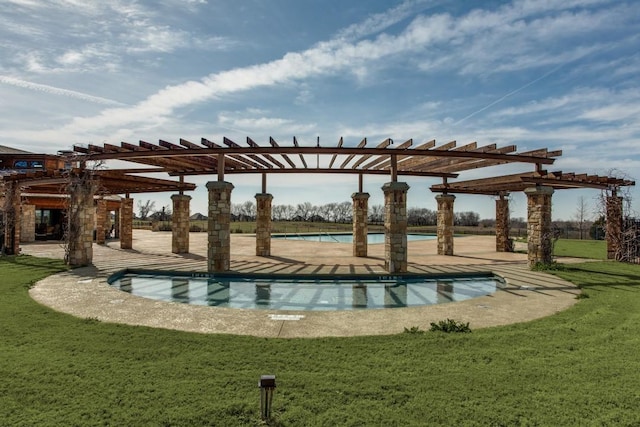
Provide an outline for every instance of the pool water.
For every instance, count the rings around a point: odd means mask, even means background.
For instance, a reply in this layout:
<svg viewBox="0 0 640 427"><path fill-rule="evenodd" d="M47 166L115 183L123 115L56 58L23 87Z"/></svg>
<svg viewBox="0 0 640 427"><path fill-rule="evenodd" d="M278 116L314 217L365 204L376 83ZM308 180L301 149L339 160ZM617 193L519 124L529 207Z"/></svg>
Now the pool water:
<svg viewBox="0 0 640 427"><path fill-rule="evenodd" d="M353 242L353 234L345 233L329 233L307 234L293 233L295 234L271 235L272 239L306 240L318 242L351 243ZM369 233L367 236L367 244L373 244L384 243L385 239L384 233ZM407 234L407 241L432 240L436 239L437 235L425 234Z"/></svg>
<svg viewBox="0 0 640 427"><path fill-rule="evenodd" d="M118 275L110 281L111 286L133 295L158 300L190 304L249 309L298 310L313 311L375 309L421 306L460 301L492 294L501 287L502 280L494 276L485 276L448 278L389 276L353 277L349 276L335 277L247 277L216 275L211 277L201 277L177 275L127 273Z"/></svg>

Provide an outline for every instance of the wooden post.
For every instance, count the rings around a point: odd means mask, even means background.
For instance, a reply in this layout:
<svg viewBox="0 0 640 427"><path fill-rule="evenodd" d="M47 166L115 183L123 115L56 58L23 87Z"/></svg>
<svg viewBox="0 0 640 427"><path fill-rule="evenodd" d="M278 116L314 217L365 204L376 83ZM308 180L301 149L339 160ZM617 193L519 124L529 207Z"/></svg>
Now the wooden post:
<svg viewBox="0 0 640 427"><path fill-rule="evenodd" d="M217 166L218 168L217 175L219 183L224 181L225 158L224 154L220 153L218 155Z"/></svg>

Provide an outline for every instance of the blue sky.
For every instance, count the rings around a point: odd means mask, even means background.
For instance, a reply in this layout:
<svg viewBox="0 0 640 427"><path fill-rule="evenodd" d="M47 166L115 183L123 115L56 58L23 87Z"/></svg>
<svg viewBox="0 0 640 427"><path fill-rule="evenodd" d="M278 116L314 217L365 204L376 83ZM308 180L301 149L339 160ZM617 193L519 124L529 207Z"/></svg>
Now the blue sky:
<svg viewBox="0 0 640 427"><path fill-rule="evenodd" d="M219 142L224 135L242 144L247 136L264 145L270 136L286 146L295 134L301 144L334 146L341 136L351 146L366 136L372 145L386 139L467 143L517 145L520 152L544 147L564 153L549 170L606 174L612 170L637 180L640 164L640 5L637 1L576 0L452 1L245 0L237 1L194 0L121 1L50 0L0 0L0 144L37 152L54 153L73 145L186 139L199 143L201 136ZM356 176L285 175L268 177L275 204L345 202L357 188ZM595 209L596 190L564 191L554 194L554 220L574 217L579 196ZM411 178L407 205L435 209L435 198L428 188L440 180ZM260 191L260 177L232 175L227 179L235 184L232 201L241 204ZM494 203L491 197L459 195L454 209L476 211L484 218L494 217ZM192 212L206 212L206 183L215 176L188 178L200 186L192 195ZM529 165L465 172L460 179L533 170ZM370 204L382 204L381 177L365 177L365 190L371 194ZM512 216L526 216L526 202L522 195L513 196ZM155 200L157 207L170 204L169 194L150 194L135 197ZM634 187L631 193L636 208L640 192Z"/></svg>

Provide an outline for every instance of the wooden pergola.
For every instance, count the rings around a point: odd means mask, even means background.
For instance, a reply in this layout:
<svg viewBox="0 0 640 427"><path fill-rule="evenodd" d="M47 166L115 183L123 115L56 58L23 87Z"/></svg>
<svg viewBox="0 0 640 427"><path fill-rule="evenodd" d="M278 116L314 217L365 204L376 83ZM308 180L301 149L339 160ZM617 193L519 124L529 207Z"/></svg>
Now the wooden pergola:
<svg viewBox="0 0 640 427"><path fill-rule="evenodd" d="M586 174L564 173L560 171L550 172L537 172L521 173L487 178L454 182L450 183L434 185L430 188L432 192L459 194L475 194L499 196L514 192L520 192L532 186L547 186L559 190L569 189L588 188L612 191L614 194L620 187L636 185L634 181L622 178Z"/></svg>
<svg viewBox="0 0 640 427"><path fill-rule="evenodd" d="M47 159L84 170L85 165L96 162L115 160L133 163L137 167L100 169L90 171L100 182L98 194L124 194L123 205L127 207L127 221L132 217L132 201L129 194L174 191L174 230L173 253L188 252L188 228L189 198L183 192L195 189L195 185L184 182L185 176L214 175L218 180L208 182L210 227L219 231L209 234L209 271L224 271L229 265L228 236L231 184L225 181L225 176L237 174L260 174L262 178L262 193L257 194L258 208L256 255L270 256L270 229L271 195L267 193L267 176L277 174L349 174L358 176L358 192L354 194L354 256L366 256L366 219L368 193L363 193L363 175L389 176L389 182L382 187L385 194L385 211L390 212L385 220L385 227L390 253L385 255L385 266L389 272L406 272L406 216L406 194L409 185L398 181L398 176L439 178L442 182L430 188L438 194L438 253L453 255L453 193L496 195L502 199L511 192L526 191L530 206L534 205L541 210L533 216L544 232L543 217L550 221L550 196L554 189L577 188L602 188L612 190L635 183L628 180L575 173L549 172L545 169L563 153L543 148L519 153L515 145L498 146L494 144L480 146L475 142L458 146L455 141L439 144L432 140L415 145L412 139L398 143L389 138L369 146L367 137L354 144L345 143L342 137L335 145L321 145L319 138L311 144L301 144L295 136L291 143L280 143L272 138L262 145L247 137L242 145L224 136L219 144L203 137L198 145L183 138L176 143L160 140L156 143L147 142L76 146L72 150ZM69 176L68 171L47 170L38 172L23 172L3 177L5 185L13 182L32 193L55 193ZM530 167L530 172L466 181L456 181L460 172L515 163ZM163 173L178 180L151 178L144 175ZM534 246L545 247L543 232ZM4 168L11 159L0 159ZM124 248L130 247L131 240L130 234ZM532 259L541 258L537 252Z"/></svg>
<svg viewBox="0 0 640 427"><path fill-rule="evenodd" d="M162 172L174 176L203 175L216 175L221 182L226 174L273 174L294 173L376 175L389 175L394 182L398 176L439 177L445 182L456 177L463 171L515 162L533 164L536 170L550 164L563 152L544 149L518 153L515 145L499 147L495 144L480 146L475 142L459 146L453 141L439 145L433 140L414 146L412 139L396 145L391 138L369 147L366 137L356 146L347 147L341 137L336 146L321 146L318 140L314 146L301 146L295 136L291 145L283 145L269 137L269 145L260 145L248 137L244 146L224 137L221 145L202 137L199 145L183 139L177 144L161 140L157 144L141 141L136 145L124 142L119 146L110 144L81 146L74 146L74 152L88 160L124 160L146 166L138 169L121 169L121 173L139 173Z"/></svg>

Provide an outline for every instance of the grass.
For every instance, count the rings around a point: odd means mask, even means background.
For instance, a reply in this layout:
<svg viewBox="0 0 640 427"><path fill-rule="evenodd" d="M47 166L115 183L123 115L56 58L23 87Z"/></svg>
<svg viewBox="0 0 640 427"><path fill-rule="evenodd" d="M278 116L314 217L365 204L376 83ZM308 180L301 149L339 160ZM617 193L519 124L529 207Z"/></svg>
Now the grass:
<svg viewBox="0 0 640 427"><path fill-rule="evenodd" d="M566 239L560 239L555 242L553 256L563 256L594 259L606 259L607 253L606 241L602 240L588 240Z"/></svg>
<svg viewBox="0 0 640 427"><path fill-rule="evenodd" d="M568 265L557 274L580 285L589 297L581 299L573 308L541 320L504 327L475 330L469 334L422 333L391 336L286 340L199 334L103 323L54 312L28 298L28 285L63 268L61 262L23 256L0 259L0 356L0 424L13 426L104 425L197 426L203 425L226 426L261 425L257 382L261 374L277 375L272 425L289 426L381 425L390 426L433 425L640 425L640 357L640 266L603 262Z"/></svg>

